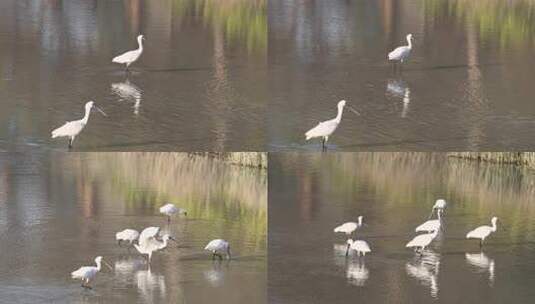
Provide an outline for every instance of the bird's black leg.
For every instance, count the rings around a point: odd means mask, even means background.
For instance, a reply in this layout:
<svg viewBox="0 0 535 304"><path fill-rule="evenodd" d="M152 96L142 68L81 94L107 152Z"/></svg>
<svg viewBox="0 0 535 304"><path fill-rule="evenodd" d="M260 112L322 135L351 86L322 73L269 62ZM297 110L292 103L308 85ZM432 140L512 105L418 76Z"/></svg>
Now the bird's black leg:
<svg viewBox="0 0 535 304"><path fill-rule="evenodd" d="M325 138L322 138L322 151L326 151L325 140Z"/></svg>
<svg viewBox="0 0 535 304"><path fill-rule="evenodd" d="M345 253L346 257L347 257L349 253L350 246L351 245L347 244L346 255Z"/></svg>
<svg viewBox="0 0 535 304"><path fill-rule="evenodd" d="M168 223L170 223L170 216L168 216Z"/></svg>
<svg viewBox="0 0 535 304"><path fill-rule="evenodd" d="M218 256L220 261L224 260L223 259L223 258L222 254L219 254Z"/></svg>
<svg viewBox="0 0 535 304"><path fill-rule="evenodd" d="M212 260L215 260L215 253L213 253L212 256Z"/></svg>
<svg viewBox="0 0 535 304"><path fill-rule="evenodd" d="M481 239L479 244L481 249L482 247L482 240Z"/></svg>
<svg viewBox="0 0 535 304"><path fill-rule="evenodd" d="M72 138L69 138L68 146L69 150L72 149L72 145L73 141Z"/></svg>

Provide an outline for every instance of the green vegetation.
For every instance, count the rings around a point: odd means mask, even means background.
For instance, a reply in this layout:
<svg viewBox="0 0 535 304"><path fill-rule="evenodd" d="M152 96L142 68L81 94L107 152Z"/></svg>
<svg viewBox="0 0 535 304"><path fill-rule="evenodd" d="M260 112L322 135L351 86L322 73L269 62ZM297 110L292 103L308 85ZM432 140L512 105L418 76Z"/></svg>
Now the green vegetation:
<svg viewBox="0 0 535 304"><path fill-rule="evenodd" d="M205 22L206 26L214 27L214 31L221 30L223 31L228 41L233 42L239 41L239 44L245 44L249 53L260 53L265 54L267 50L267 0L183 0L175 0L174 5L175 13L183 16L190 15L199 16Z"/></svg>
<svg viewBox="0 0 535 304"><path fill-rule="evenodd" d="M533 39L535 32L535 1L523 0L514 0L510 1L496 0L426 0L424 3L427 15L435 16L436 19L445 18L454 18L458 20L461 27L467 24L476 28L479 32L480 39L486 42L491 42L498 41L501 48L507 48L520 49L525 48L526 44L533 45L534 41Z"/></svg>

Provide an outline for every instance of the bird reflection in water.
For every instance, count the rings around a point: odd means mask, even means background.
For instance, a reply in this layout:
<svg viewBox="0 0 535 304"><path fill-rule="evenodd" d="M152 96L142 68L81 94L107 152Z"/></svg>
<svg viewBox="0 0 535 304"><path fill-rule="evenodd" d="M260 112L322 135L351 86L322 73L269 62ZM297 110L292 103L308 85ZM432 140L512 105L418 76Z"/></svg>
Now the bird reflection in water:
<svg viewBox="0 0 535 304"><path fill-rule="evenodd" d="M440 255L430 250L426 250L421 257L416 257L413 261L406 264L406 270L408 275L418 280L421 284L430 288L430 293L432 297L437 298L439 289L437 278L438 278L440 261Z"/></svg>
<svg viewBox="0 0 535 304"><path fill-rule="evenodd" d="M339 267L345 270L346 278L348 283L360 287L364 286L369 277L369 271L365 264L364 259L354 258L350 255L351 256L346 256L347 244L334 244L333 248L334 252L334 263Z"/></svg>
<svg viewBox="0 0 535 304"><path fill-rule="evenodd" d="M165 277L162 275L152 273L150 265L149 265L147 270L140 270L136 272L135 277L138 289L140 293L147 303L150 303L157 299L161 299L165 298L166 294L166 288Z"/></svg>
<svg viewBox="0 0 535 304"><path fill-rule="evenodd" d="M211 286L216 287L220 287L224 284L225 271L229 269L230 261L224 261L214 260L216 261L212 261L212 263L211 267L203 272L204 277L205 279Z"/></svg>
<svg viewBox="0 0 535 304"><path fill-rule="evenodd" d="M123 82L111 84L111 89L112 93L116 95L120 100L134 103L134 114L137 115L139 114L140 103L141 101L142 93L141 89L127 79Z"/></svg>
<svg viewBox="0 0 535 304"><path fill-rule="evenodd" d="M401 98L403 109L402 107L401 117L404 118L407 116L410 100L410 89L407 84L403 80L399 79L389 79L387 83L386 90L387 95L389 95L397 99Z"/></svg>
<svg viewBox="0 0 535 304"><path fill-rule="evenodd" d="M489 275L489 285L492 286L494 285L495 271L495 262L493 258L489 258L485 253L481 252L479 253L466 253L465 255L467 263L477 268L480 272L484 272L488 271Z"/></svg>

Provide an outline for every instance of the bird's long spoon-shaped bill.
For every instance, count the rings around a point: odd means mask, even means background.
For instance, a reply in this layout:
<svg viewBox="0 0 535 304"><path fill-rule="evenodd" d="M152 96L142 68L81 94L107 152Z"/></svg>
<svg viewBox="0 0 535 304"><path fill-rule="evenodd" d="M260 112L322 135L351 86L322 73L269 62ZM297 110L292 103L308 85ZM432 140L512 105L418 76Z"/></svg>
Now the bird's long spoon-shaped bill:
<svg viewBox="0 0 535 304"><path fill-rule="evenodd" d="M361 114L356 110L350 106L347 106L349 110L356 114L356 115L360 116Z"/></svg>
<svg viewBox="0 0 535 304"><path fill-rule="evenodd" d="M102 115L107 117L107 114L102 110L98 107L97 106L93 106L96 110L100 112Z"/></svg>
<svg viewBox="0 0 535 304"><path fill-rule="evenodd" d="M105 261L103 261L103 264L107 266L109 269L113 271L113 269L111 265Z"/></svg>

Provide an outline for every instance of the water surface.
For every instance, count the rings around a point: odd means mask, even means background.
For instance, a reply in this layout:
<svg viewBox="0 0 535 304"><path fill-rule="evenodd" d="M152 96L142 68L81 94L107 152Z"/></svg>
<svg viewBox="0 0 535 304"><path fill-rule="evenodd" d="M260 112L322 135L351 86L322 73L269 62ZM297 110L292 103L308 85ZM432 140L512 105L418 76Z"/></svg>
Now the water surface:
<svg viewBox="0 0 535 304"><path fill-rule="evenodd" d="M349 299L371 303L529 303L535 296L533 289L535 282L535 225L533 219L535 212L535 172L516 167L473 163L447 158L444 154L396 153L333 153L326 155L306 153L270 153L269 190L269 233L268 296L271 303L347 303ZM404 245L415 235L414 228L428 219L432 206L437 198L444 198L448 203L444 221L444 231L420 258ZM357 234L358 238L368 242L373 251L364 258L345 257L345 235L335 235L333 228L346 221L354 221L363 214L365 226ZM480 225L490 225L491 216L499 216L498 229L481 250L477 241L464 239L467 232Z"/></svg>
<svg viewBox="0 0 535 304"><path fill-rule="evenodd" d="M304 133L320 121L336 117L336 102L344 98L362 113L361 117L346 111L339 129L330 139L329 149L352 151L358 150L403 151L531 150L535 148L531 135L535 127L535 111L532 81L535 77L534 64L535 4L528 0L503 1L499 0L472 1L468 0L390 0L370 1L274 0L268 2L269 46L269 85L270 97L268 135L270 151L303 150L319 150L319 142L304 142ZM411 32L415 38L413 52L403 71L394 73L386 60L387 53L398 46L406 44L405 36Z"/></svg>
<svg viewBox="0 0 535 304"><path fill-rule="evenodd" d="M101 303L105 302L152 303L253 303L266 302L266 247L267 197L266 174L262 170L237 167L202 158L194 158L178 153L156 153L142 154L132 153L24 153L4 153L0 155L0 302L13 303ZM158 226L178 239L178 244L172 243L166 250L154 253L150 269L136 250L119 247L115 241L115 233L125 228L142 229L148 226ZM92 284L93 290L82 290L79 282L70 279L70 273L81 265L91 265L98 254L113 266L113 270L103 269ZM203 249L207 242L216 238L224 238L230 242L234 260L215 263ZM189 211L187 217L174 218L168 226L165 217L159 215L158 207L169 201Z"/></svg>
<svg viewBox="0 0 535 304"><path fill-rule="evenodd" d="M265 70L267 47L266 0L173 0L151 1L129 0L89 0L59 1L7 0L0 3L0 149L13 150L25 145L34 145L63 150L67 148L66 141L49 139L51 130L67 121L82 118L84 103L92 99L109 115L105 118L96 112L91 117L87 127L75 143L75 149L81 151L225 151L263 150L266 94ZM112 57L137 47L136 38L139 33L146 36L144 52L138 62L131 66L132 72L126 75L121 66L111 63Z"/></svg>

